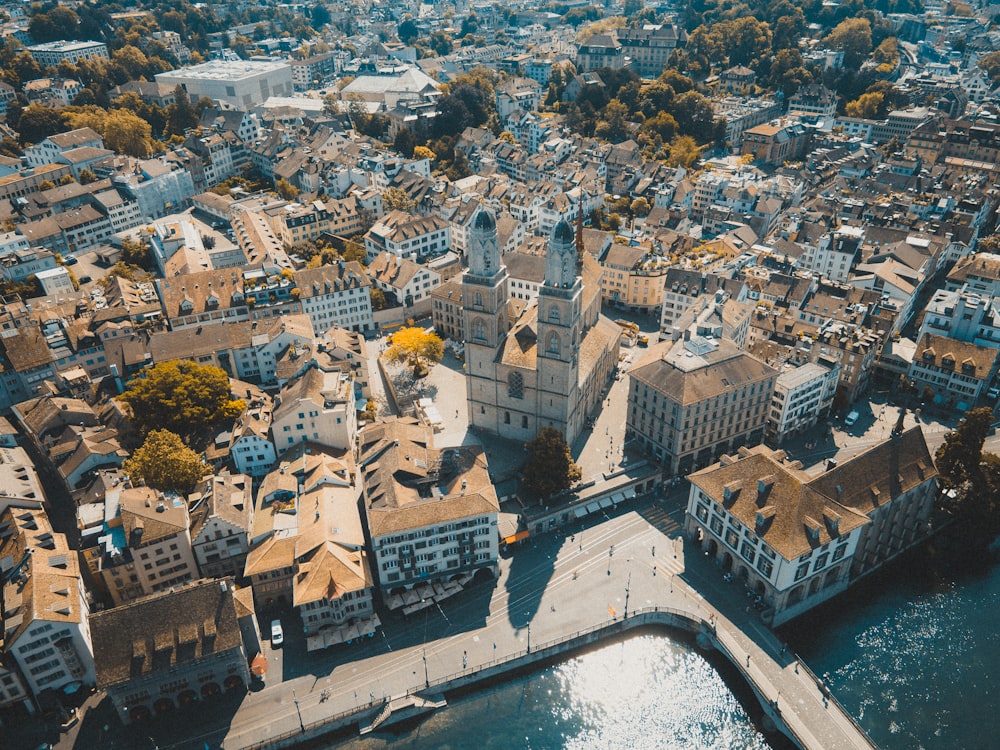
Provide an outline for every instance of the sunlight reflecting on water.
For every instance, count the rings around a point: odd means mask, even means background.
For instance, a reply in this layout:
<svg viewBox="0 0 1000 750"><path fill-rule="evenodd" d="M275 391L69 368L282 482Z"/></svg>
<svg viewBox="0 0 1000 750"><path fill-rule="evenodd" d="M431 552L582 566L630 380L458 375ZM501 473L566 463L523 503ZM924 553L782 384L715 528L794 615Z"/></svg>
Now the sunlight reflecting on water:
<svg viewBox="0 0 1000 750"><path fill-rule="evenodd" d="M379 748L474 748L478 750L513 748L585 750L664 749L705 750L764 750L770 747L718 673L694 647L659 636L647 635L612 644L530 675L452 702L449 708L432 716L408 733L349 741L337 747L364 750Z"/></svg>

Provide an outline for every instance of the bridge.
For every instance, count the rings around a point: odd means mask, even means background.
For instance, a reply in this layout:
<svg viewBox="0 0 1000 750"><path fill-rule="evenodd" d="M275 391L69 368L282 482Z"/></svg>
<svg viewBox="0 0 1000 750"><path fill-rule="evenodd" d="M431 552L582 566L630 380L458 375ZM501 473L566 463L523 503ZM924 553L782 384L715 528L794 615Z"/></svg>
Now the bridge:
<svg viewBox="0 0 1000 750"><path fill-rule="evenodd" d="M805 750L868 750L877 746L823 684L762 622L736 583L725 583L713 565L694 547L686 548L675 519L661 506L649 501L566 538L542 538L503 561L496 588L468 592L434 613L387 625L384 640L362 644L360 653L347 645L311 655L301 674L291 674L286 660L285 681L249 696L223 728L195 737L226 748L288 747L309 738L352 726L367 731L445 707L448 692L498 682L507 673L560 657L638 628L678 629L693 634L701 648L718 650L739 670L764 710L764 729L780 731Z"/></svg>

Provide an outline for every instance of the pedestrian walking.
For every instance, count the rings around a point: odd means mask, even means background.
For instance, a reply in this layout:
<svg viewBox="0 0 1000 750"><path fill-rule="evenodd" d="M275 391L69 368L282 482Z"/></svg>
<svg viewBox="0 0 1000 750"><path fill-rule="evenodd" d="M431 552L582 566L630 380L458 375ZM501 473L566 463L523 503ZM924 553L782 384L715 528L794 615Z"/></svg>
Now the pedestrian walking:
<svg viewBox="0 0 1000 750"><path fill-rule="evenodd" d="M746 665L748 669L750 665L750 655L748 654L746 658Z"/></svg>
<svg viewBox="0 0 1000 750"><path fill-rule="evenodd" d="M653 574L655 578L657 570L657 569L655 565L653 567Z"/></svg>

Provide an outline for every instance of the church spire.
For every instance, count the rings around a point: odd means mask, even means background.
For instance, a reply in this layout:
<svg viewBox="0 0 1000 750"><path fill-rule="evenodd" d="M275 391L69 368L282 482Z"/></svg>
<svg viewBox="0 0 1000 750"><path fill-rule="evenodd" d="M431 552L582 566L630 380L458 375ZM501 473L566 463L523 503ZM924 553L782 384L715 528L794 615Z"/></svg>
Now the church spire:
<svg viewBox="0 0 1000 750"><path fill-rule="evenodd" d="M585 249L583 238L583 220L582 216L583 208L583 189L581 185L578 201L575 242L578 258L578 264L582 265Z"/></svg>

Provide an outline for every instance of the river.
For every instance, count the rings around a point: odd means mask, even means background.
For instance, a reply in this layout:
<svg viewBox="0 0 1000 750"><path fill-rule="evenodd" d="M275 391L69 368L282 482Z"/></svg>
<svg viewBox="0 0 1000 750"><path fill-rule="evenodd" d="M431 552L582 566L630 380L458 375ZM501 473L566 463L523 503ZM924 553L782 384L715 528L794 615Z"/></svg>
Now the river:
<svg viewBox="0 0 1000 750"><path fill-rule="evenodd" d="M1000 613L1000 563L979 574L942 574L911 559L883 572L833 602L788 626L781 633L884 750L973 750L997 747L1000 734L1000 635L996 626ZM406 732L351 740L337 745L338 750L508 748L596 750L671 748L755 750L788 745L780 738L766 736L754 723L760 715L737 673L715 654L704 655L687 639L645 634L607 645L495 687L451 700L449 707Z"/></svg>

